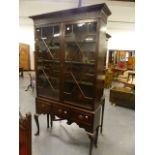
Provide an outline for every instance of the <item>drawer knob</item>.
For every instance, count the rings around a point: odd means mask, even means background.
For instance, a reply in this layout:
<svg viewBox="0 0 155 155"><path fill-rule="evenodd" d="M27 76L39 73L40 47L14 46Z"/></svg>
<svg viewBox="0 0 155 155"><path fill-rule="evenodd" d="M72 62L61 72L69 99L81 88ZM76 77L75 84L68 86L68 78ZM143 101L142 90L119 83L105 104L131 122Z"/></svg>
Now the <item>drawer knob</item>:
<svg viewBox="0 0 155 155"><path fill-rule="evenodd" d="M61 113L62 111L62 109L58 109L58 112Z"/></svg>
<svg viewBox="0 0 155 155"><path fill-rule="evenodd" d="M88 116L86 114L85 118L88 119Z"/></svg>
<svg viewBox="0 0 155 155"><path fill-rule="evenodd" d="M78 117L79 119L83 119L85 117L83 115L79 115Z"/></svg>
<svg viewBox="0 0 155 155"><path fill-rule="evenodd" d="M64 111L64 114L67 114L67 111Z"/></svg>

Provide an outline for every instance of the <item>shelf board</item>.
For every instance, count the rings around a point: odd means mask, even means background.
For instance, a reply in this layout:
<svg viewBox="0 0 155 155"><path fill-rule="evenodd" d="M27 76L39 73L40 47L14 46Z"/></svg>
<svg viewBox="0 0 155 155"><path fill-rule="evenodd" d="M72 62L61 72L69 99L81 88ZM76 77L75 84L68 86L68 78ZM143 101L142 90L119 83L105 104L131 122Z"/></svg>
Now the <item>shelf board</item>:
<svg viewBox="0 0 155 155"><path fill-rule="evenodd" d="M91 66L96 64L94 63L87 63L76 61L71 61L67 60L67 61L64 62L66 63L70 63L80 65L91 65ZM94 59L94 61L95 61L95 60Z"/></svg>
<svg viewBox="0 0 155 155"><path fill-rule="evenodd" d="M38 59L38 62L49 62L60 63L60 60L52 60L42 59Z"/></svg>
<svg viewBox="0 0 155 155"><path fill-rule="evenodd" d="M93 86L93 83L91 82L80 81L76 81L78 82L78 84L90 86ZM64 80L64 82L68 83L72 83L77 84L72 80Z"/></svg>
<svg viewBox="0 0 155 155"><path fill-rule="evenodd" d="M58 80L59 82L60 78L58 77L51 76L49 77L48 75L48 79L54 80ZM46 77L44 75L42 76ZM39 79L39 76L38 77ZM45 78L45 79L46 79L47 78Z"/></svg>
<svg viewBox="0 0 155 155"><path fill-rule="evenodd" d="M94 77L95 75L96 74L90 73L83 73L84 76ZM68 74L66 75L70 74L70 72L66 72L63 74Z"/></svg>
<svg viewBox="0 0 155 155"><path fill-rule="evenodd" d="M69 33L64 35L66 36L64 37L72 37L76 36L75 33ZM96 33L86 33L85 36L96 36L98 34Z"/></svg>
<svg viewBox="0 0 155 155"><path fill-rule="evenodd" d="M84 44L89 43L96 43L95 39L94 41L78 41L76 42L81 44L84 43ZM76 44L74 40L68 40L70 39L67 40L66 38L65 42L68 43L72 43Z"/></svg>

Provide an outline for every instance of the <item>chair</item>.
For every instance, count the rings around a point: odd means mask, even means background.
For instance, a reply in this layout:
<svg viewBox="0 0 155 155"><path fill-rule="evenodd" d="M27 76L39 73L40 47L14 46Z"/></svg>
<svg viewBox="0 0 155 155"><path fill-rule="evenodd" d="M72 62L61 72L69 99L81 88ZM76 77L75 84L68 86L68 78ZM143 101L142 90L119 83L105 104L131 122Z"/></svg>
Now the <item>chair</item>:
<svg viewBox="0 0 155 155"><path fill-rule="evenodd" d="M27 116L25 117L23 117L20 112L19 125L19 155L31 155L32 153L32 140L31 127L32 129L31 124L31 115L30 113L25 115Z"/></svg>

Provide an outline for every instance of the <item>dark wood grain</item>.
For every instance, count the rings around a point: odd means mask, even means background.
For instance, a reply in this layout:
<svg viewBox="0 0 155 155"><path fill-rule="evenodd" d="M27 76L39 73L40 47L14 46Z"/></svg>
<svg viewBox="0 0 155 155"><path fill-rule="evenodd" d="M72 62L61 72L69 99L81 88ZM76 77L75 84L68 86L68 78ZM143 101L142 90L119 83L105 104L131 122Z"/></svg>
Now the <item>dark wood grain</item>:
<svg viewBox="0 0 155 155"><path fill-rule="evenodd" d="M31 114L27 114L26 117L23 117L19 119L19 155L31 155L32 153L32 138L31 131L32 133L31 126Z"/></svg>

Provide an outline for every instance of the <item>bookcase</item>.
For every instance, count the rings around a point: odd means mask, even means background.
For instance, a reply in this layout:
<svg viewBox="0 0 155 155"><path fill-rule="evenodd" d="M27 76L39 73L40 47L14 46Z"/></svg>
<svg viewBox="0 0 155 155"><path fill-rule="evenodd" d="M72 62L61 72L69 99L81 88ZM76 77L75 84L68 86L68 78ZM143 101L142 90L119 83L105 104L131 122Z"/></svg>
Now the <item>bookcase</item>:
<svg viewBox="0 0 155 155"><path fill-rule="evenodd" d="M48 128L50 122L52 127L54 121L58 119L67 119L67 124L77 123L80 127L85 129L89 136L91 141L90 150L90 155L92 151L92 147L94 143L97 145L97 140L99 127L102 129L104 106L104 102L105 100L103 96L104 90L104 72L106 61L107 43L106 30L107 19L111 12L105 3L96 5L49 13L30 17L34 22L35 39L36 63L36 84L37 82L36 111L35 119L38 127L37 136L39 133L39 123L38 116L41 114L47 114L47 124ZM52 119L49 121L49 116Z"/></svg>

